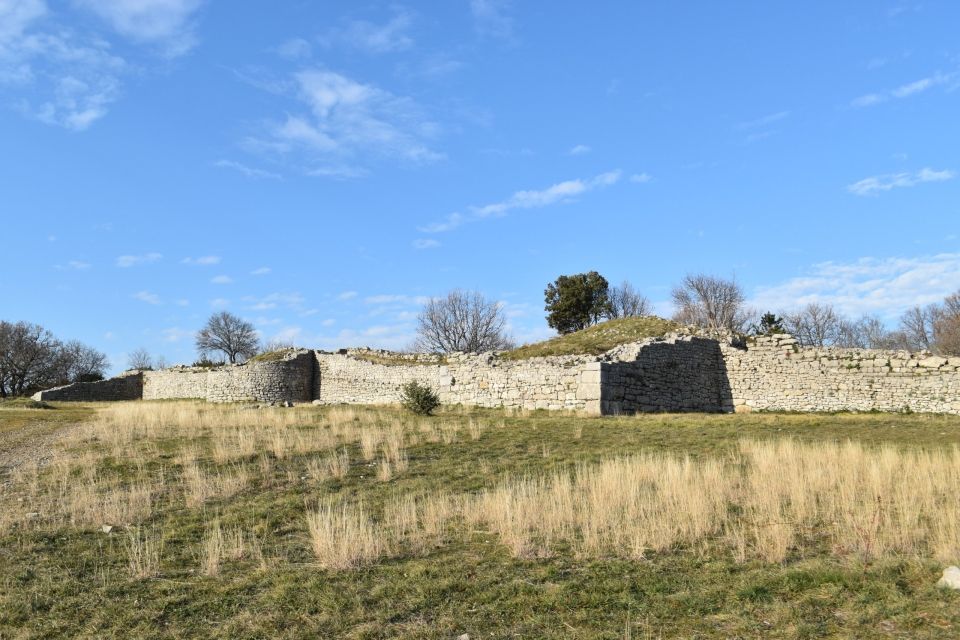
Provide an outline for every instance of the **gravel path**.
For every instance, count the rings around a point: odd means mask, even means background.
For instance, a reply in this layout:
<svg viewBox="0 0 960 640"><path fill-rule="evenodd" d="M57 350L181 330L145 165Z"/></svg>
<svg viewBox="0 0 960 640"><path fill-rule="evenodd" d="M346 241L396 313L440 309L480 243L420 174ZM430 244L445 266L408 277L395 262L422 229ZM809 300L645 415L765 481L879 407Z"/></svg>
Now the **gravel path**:
<svg viewBox="0 0 960 640"><path fill-rule="evenodd" d="M37 463L42 466L48 463L52 456L55 442L71 431L79 427L79 415L77 421L65 420L58 414L54 420L54 416L46 416L41 413L37 419L28 421L21 426L11 429L0 429L0 484L6 484L10 471L25 464ZM0 427L3 421L3 412L0 412Z"/></svg>

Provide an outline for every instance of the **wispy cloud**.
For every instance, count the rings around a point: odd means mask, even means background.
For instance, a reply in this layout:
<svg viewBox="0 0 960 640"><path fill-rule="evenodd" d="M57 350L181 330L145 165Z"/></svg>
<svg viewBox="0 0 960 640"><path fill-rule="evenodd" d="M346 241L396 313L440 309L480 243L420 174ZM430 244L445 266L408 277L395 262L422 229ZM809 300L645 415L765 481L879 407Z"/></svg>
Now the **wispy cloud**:
<svg viewBox="0 0 960 640"><path fill-rule="evenodd" d="M466 223L493 217L503 216L512 210L540 208L555 204L571 201L577 197L591 191L604 188L617 183L623 174L619 169L601 174L589 179L577 179L561 182L540 190L525 190L516 192L505 200L481 206L469 207L469 214L452 213L442 220L420 227L420 231L426 233L436 233L450 231Z"/></svg>
<svg viewBox="0 0 960 640"><path fill-rule="evenodd" d="M208 255L210 256L188 257L184 258L181 262L183 264L197 266L206 266L219 264L221 260L220 256Z"/></svg>
<svg viewBox="0 0 960 640"><path fill-rule="evenodd" d="M171 327L162 330L163 339L168 342L179 342L185 339L192 339L195 335L193 331L176 327Z"/></svg>
<svg viewBox="0 0 960 640"><path fill-rule="evenodd" d="M362 20L351 20L339 27L331 28L318 39L325 46L334 46L338 45L371 54L378 54L406 50L413 46L414 41L408 32L412 23L412 16L408 11L400 10L395 16L386 23L378 24Z"/></svg>
<svg viewBox="0 0 960 640"><path fill-rule="evenodd" d="M251 167L239 162L230 160L219 160L213 164L219 168L225 168L234 170L242 174L247 177L257 179L282 179L281 175L273 172Z"/></svg>
<svg viewBox="0 0 960 640"><path fill-rule="evenodd" d="M429 238L420 238L415 240L414 240L412 244L414 248L418 250L422 250L434 248L439 247L441 243L435 239Z"/></svg>
<svg viewBox="0 0 960 640"><path fill-rule="evenodd" d="M302 38L293 38L284 42L275 49L276 53L285 58L292 60L306 59L312 56L312 47L309 41Z"/></svg>
<svg viewBox="0 0 960 640"><path fill-rule="evenodd" d="M845 314L855 317L865 314L877 314L889 320L897 319L908 307L936 302L960 288L960 252L915 257L865 257L853 262L826 262L814 265L806 274L772 286L758 287L749 304L757 309L776 311L797 308L809 303L830 303Z"/></svg>
<svg viewBox="0 0 960 640"><path fill-rule="evenodd" d="M270 267L260 267L250 272L251 275L258 276L270 274L272 270Z"/></svg>
<svg viewBox="0 0 960 640"><path fill-rule="evenodd" d="M582 144L578 144L568 150L567 155L575 156L579 155L583 155L591 152L591 147L587 145Z"/></svg>
<svg viewBox="0 0 960 640"><path fill-rule="evenodd" d="M200 4L198 0L75 0L71 3L57 3L54 11L42 0L0 0L0 85L18 97L10 102L28 117L76 131L84 130L106 115L110 106L122 93L122 78L149 65L149 60L130 62L116 53L115 43L75 12L91 12L104 20L111 30L142 47L125 49L123 55L136 57L145 44L169 57L185 53L194 42L191 17Z"/></svg>
<svg viewBox="0 0 960 640"><path fill-rule="evenodd" d="M164 55L173 57L185 54L196 44L194 14L204 4L202 0L74 0L74 4L86 8L98 16L120 34L136 42L159 46Z"/></svg>
<svg viewBox="0 0 960 640"><path fill-rule="evenodd" d="M140 291L132 295L132 297L140 301L153 305L157 305L161 304L161 300L158 294L152 293L148 291L144 290L145 291Z"/></svg>
<svg viewBox="0 0 960 640"><path fill-rule="evenodd" d="M482 36L500 38L508 40L514 38L514 21L509 12L511 0L470 0L470 7L476 30Z"/></svg>
<svg viewBox="0 0 960 640"><path fill-rule="evenodd" d="M252 151L279 155L295 161L305 174L325 177L350 178L365 175L365 166L378 159L388 159L417 164L434 162L442 158L442 154L432 149L429 141L438 134L439 128L413 100L395 95L371 84L365 84L338 73L323 69L309 69L292 74L288 90L308 111L299 113L288 111L284 119L269 125L266 138L250 138L245 145Z"/></svg>
<svg viewBox="0 0 960 640"><path fill-rule="evenodd" d="M951 170L935 170L928 168L924 168L916 172L906 172L873 176L858 181L847 186L849 192L859 196L872 196L898 188L912 187L922 183L947 181L956 177L956 173Z"/></svg>
<svg viewBox="0 0 960 640"><path fill-rule="evenodd" d="M16 103L21 112L40 121L80 132L106 114L108 105L114 101L119 93L120 75L126 71L128 63L111 52L109 44L97 37L78 34L72 29L61 27L43 0L0 1L0 85L6 85L21 96Z"/></svg>
<svg viewBox="0 0 960 640"><path fill-rule="evenodd" d="M952 90L960 87L960 72L943 73L938 71L932 75L899 86L891 90L866 94L858 97L851 101L851 106L858 108L868 107L892 100L902 99L919 94L939 86Z"/></svg>
<svg viewBox="0 0 960 640"><path fill-rule="evenodd" d="M116 260L116 266L123 268L127 268L135 266L157 262L162 259L162 254L154 252L138 255L125 255L119 256Z"/></svg>
<svg viewBox="0 0 960 640"><path fill-rule="evenodd" d="M337 296L338 299L343 301L350 300L357 297L358 293L355 291L344 291Z"/></svg>
<svg viewBox="0 0 960 640"><path fill-rule="evenodd" d="M280 306L295 310L301 310L306 299L299 292L275 292L262 297L250 296L245 296L242 300L248 305L248 309L260 311L282 307Z"/></svg>
<svg viewBox="0 0 960 640"><path fill-rule="evenodd" d="M69 269L78 270L89 270L92 266L91 264L83 261L76 260L72 260L67 263Z"/></svg>
<svg viewBox="0 0 960 640"><path fill-rule="evenodd" d="M363 299L366 304L378 304L376 305L391 304L418 305L426 304L431 299L427 296L416 296L401 294L378 294L380 295L369 296Z"/></svg>
<svg viewBox="0 0 960 640"><path fill-rule="evenodd" d="M642 184L647 183L653 180L653 176L645 172L633 174L628 178L631 183Z"/></svg>
<svg viewBox="0 0 960 640"><path fill-rule="evenodd" d="M219 275L214 277L209 281L213 284L230 284L234 281L230 276L224 275Z"/></svg>
<svg viewBox="0 0 960 640"><path fill-rule="evenodd" d="M741 122L736 125L737 128L743 130L762 128L785 119L789 116L791 112L786 110L769 114L749 121Z"/></svg>

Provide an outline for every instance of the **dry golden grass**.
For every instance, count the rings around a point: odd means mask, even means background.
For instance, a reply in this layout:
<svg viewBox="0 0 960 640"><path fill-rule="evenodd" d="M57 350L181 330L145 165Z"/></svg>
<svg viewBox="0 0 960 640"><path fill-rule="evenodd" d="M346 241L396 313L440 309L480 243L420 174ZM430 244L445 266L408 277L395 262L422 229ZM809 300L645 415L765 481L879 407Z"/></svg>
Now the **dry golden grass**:
<svg viewBox="0 0 960 640"><path fill-rule="evenodd" d="M144 530L139 528L129 528L124 545L128 559L128 570L131 577L139 579L152 577L159 574L161 552L162 554L162 538L155 532Z"/></svg>
<svg viewBox="0 0 960 640"><path fill-rule="evenodd" d="M888 556L932 557L945 562L960 562L960 502L956 498L956 478L960 476L960 450L905 450L888 446L871 448L854 442L809 444L785 440L741 441L736 455L695 458L642 454L562 467L550 474L506 479L488 489L465 495L396 495L373 514L348 502L328 501L306 514L310 543L321 566L341 569L357 567L403 549L418 552L445 540L449 530L489 530L518 557L543 557L571 547L578 555L639 558L672 549L719 543L740 563L752 558L778 563L818 546L835 554L871 560ZM421 441L463 446L484 437L485 429L505 429L505 421L492 422L479 418L420 419L377 410L296 408L258 409L187 402L118 404L102 407L88 425L74 431L45 468L27 464L12 471L10 481L21 501L0 505L0 531L51 524L88 528L104 525L138 527L127 544L133 576L157 570L155 535L142 533L154 514L171 504L199 510L215 500L228 501L252 486L271 487L348 478L352 450L376 465L375 479L402 486L411 461L407 449ZM202 572L214 576L223 560L249 554L262 558L259 544L238 530L222 531L218 524L210 528L202 544ZM524 444L531 454L551 461L561 456L552 442L534 436ZM573 441L583 440L583 425L575 427ZM484 475L493 475L489 461L481 462ZM163 450L167 466L155 464Z"/></svg>
<svg viewBox="0 0 960 640"><path fill-rule="evenodd" d="M362 505L352 507L345 504L335 505L329 502L319 505L316 510L308 510L306 516L313 550L320 566L330 569L352 569L374 562L385 552L383 531L370 521Z"/></svg>
<svg viewBox="0 0 960 640"><path fill-rule="evenodd" d="M425 497L399 496L385 506L381 526L373 525L362 508L327 506L309 515L315 550L322 565L334 568L353 568L405 544L414 551L439 540L450 521L461 518L468 526L487 528L519 558L547 557L561 545L571 545L579 555L593 557L615 555L633 558L716 540L727 545L736 561L756 558L781 563L791 552L801 553L806 545L826 544L833 553L869 560L891 555L932 556L947 563L960 560L960 503L955 499L956 479L960 473L960 451L900 451L890 447L871 449L855 443L802 444L789 439L778 441L742 441L737 456L697 460L649 454L617 458L544 476L517 478L474 496L435 494ZM392 478L390 462L382 458L377 476L383 481Z"/></svg>

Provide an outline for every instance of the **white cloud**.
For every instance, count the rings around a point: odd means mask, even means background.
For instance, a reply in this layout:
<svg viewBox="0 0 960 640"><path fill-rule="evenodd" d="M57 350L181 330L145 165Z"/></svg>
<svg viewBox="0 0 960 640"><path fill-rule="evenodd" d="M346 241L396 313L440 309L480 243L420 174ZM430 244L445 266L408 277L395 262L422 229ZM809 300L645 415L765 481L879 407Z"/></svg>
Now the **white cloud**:
<svg viewBox="0 0 960 640"><path fill-rule="evenodd" d="M68 262L68 268L76 270L85 270L90 269L92 265L86 262L76 260L72 260Z"/></svg>
<svg viewBox="0 0 960 640"><path fill-rule="evenodd" d="M181 298L176 300L175 303L178 306L184 307L189 306L189 300Z"/></svg>
<svg viewBox="0 0 960 640"><path fill-rule="evenodd" d="M332 326L336 323L336 319L327 318L329 319L326 319L321 322L321 326L327 327Z"/></svg>
<svg viewBox="0 0 960 640"><path fill-rule="evenodd" d="M780 111L778 112L769 114L753 120L742 122L736 125L738 129L751 129L762 128L784 119L790 115L791 111Z"/></svg>
<svg viewBox="0 0 960 640"><path fill-rule="evenodd" d="M578 196L597 189L601 189L617 183L623 175L619 169L601 174L589 179L578 179L561 182L541 190L528 190L518 191L505 200L478 207L471 207L469 217L458 212L450 214L442 220L419 228L420 232L435 233L453 230L465 223L492 217L500 217L515 209L532 209L570 201Z"/></svg>
<svg viewBox="0 0 960 640"><path fill-rule="evenodd" d="M399 294L381 294L367 297L363 300L367 304L376 304L380 305L387 304L393 304L420 305L425 304L431 299L426 296L414 296Z"/></svg>
<svg viewBox="0 0 960 640"><path fill-rule="evenodd" d="M512 39L514 32L514 21L508 12L511 4L510 0L470 0L470 7L474 20L476 29L479 35L507 39Z"/></svg>
<svg viewBox="0 0 960 640"><path fill-rule="evenodd" d="M268 267L260 267L250 272L251 275L258 276L265 275L271 273L272 269Z"/></svg>
<svg viewBox="0 0 960 640"><path fill-rule="evenodd" d="M586 154L592 151L591 147L581 144L579 144L568 150L567 154L573 156Z"/></svg>
<svg viewBox="0 0 960 640"><path fill-rule="evenodd" d="M338 299L344 301L352 299L357 297L358 293L355 291L344 291L338 295Z"/></svg>
<svg viewBox="0 0 960 640"><path fill-rule="evenodd" d="M939 86L943 86L950 90L960 87L960 72L942 73L938 71L932 75L912 82L907 83L888 91L871 93L860 96L851 101L851 106L859 108L873 106L890 100L901 99L922 93Z"/></svg>
<svg viewBox="0 0 960 640"><path fill-rule="evenodd" d="M229 306L230 302L228 299L222 298L216 298L209 301L210 306L216 308L223 308Z"/></svg>
<svg viewBox="0 0 960 640"><path fill-rule="evenodd" d="M157 305L161 304L161 300L159 295L144 290L133 294L134 298L143 302L153 305Z"/></svg>
<svg viewBox="0 0 960 640"><path fill-rule="evenodd" d="M188 330L177 327L162 329L163 339L168 342L179 342L185 339L192 339L194 335L193 331Z"/></svg>
<svg viewBox="0 0 960 640"><path fill-rule="evenodd" d="M636 174L632 174L629 179L630 182L633 183L641 184L650 182L653 178L651 175L645 172L643 172Z"/></svg>
<svg viewBox="0 0 960 640"><path fill-rule="evenodd" d="M247 177L258 179L282 179L281 175L261 169L250 167L242 163L230 160L219 160L213 164L219 168L227 168L237 171Z"/></svg>
<svg viewBox="0 0 960 640"><path fill-rule="evenodd" d="M421 250L439 247L441 243L435 239L425 238L421 238L413 241L413 247L418 250Z"/></svg>
<svg viewBox="0 0 960 640"><path fill-rule="evenodd" d="M203 4L202 0L74 0L74 4L91 11L110 25L117 32L134 41L161 46L164 54L171 57L182 55L189 51L196 43L193 19L194 14Z"/></svg>
<svg viewBox="0 0 960 640"><path fill-rule="evenodd" d="M127 70L126 62L111 52L109 43L97 37L80 35L70 28L57 25L54 16L42 0L3 0L0 4L0 85L7 85L21 95L13 102L21 112L40 121L78 131L84 130L106 113L106 108L119 94L119 75Z"/></svg>
<svg viewBox="0 0 960 640"><path fill-rule="evenodd" d="M320 42L328 46L341 45L370 54L378 54L409 49L413 44L413 39L407 34L412 22L410 14L405 11L401 11L385 24L377 24L362 20L354 20L347 22L343 27L330 29L320 38Z"/></svg>
<svg viewBox="0 0 960 640"><path fill-rule="evenodd" d="M370 84L364 84L340 74L322 69L309 69L293 74L290 86L297 99L309 109L309 113L286 113L284 120L269 125L268 140L253 138L246 142L250 150L290 157L309 175L339 178L351 178L366 175L364 164L383 158L412 163L427 163L439 160L444 156L431 148L428 141L438 133L438 126L429 120L413 100L398 96Z"/></svg>
<svg viewBox="0 0 960 640"><path fill-rule="evenodd" d="M294 38L286 41L276 48L276 52L282 57L293 60L308 58L312 56L312 47L307 40L300 38Z"/></svg>
<svg viewBox="0 0 960 640"><path fill-rule="evenodd" d="M398 350L406 348L412 343L415 336L415 328L412 323L407 322L390 325L374 325L360 330L344 329L333 335L309 333L299 326L288 326L283 328L271 337L271 339L317 348L332 350L337 348L366 346L371 347Z"/></svg>
<svg viewBox="0 0 960 640"><path fill-rule="evenodd" d="M9 102L24 114L45 123L77 131L85 130L107 113L109 107L122 94L121 79L126 75L144 68L142 63L132 63L117 54L115 44L95 30L80 16L70 12L65 3L57 3L54 11L42 0L0 0L0 85L5 85L18 96ZM193 43L191 16L200 4L200 0L74 0L71 4L76 8L89 11L104 19L116 32L137 43L158 47L164 55L173 56L184 53ZM125 55L137 56L137 49L125 50Z"/></svg>
<svg viewBox="0 0 960 640"><path fill-rule="evenodd" d="M123 268L152 263L159 261L163 255L159 253L152 252L147 254L137 255L125 255L119 256L116 260L116 266Z"/></svg>
<svg viewBox="0 0 960 640"><path fill-rule="evenodd" d="M182 260L182 264L198 266L206 266L219 264L222 259L218 256L209 255L211 256L200 256L195 258L191 257L187 257Z"/></svg>
<svg viewBox="0 0 960 640"><path fill-rule="evenodd" d="M245 296L242 300L249 304L248 309L261 311L275 308L282 306L295 310L301 310L306 299L300 294L296 292L291 293L279 292L275 292L263 297Z"/></svg>
<svg viewBox="0 0 960 640"><path fill-rule="evenodd" d="M947 181L956 177L956 173L951 170L934 170L927 167L917 172L906 172L873 176L861 180L847 186L847 191L860 196L871 196L897 188L911 187L922 183Z"/></svg>
<svg viewBox="0 0 960 640"><path fill-rule="evenodd" d="M213 284L230 284L234 281L232 278L226 275L219 275L214 277L209 281Z"/></svg>
<svg viewBox="0 0 960 640"><path fill-rule="evenodd" d="M845 314L854 317L866 314L877 314L888 320L895 320L908 308L940 301L947 295L960 288L960 253L945 253L911 258L893 257L886 258L866 257L850 263L827 262L814 265L807 274L773 286L758 287L749 304L757 309L776 311L798 308L809 303L829 303Z"/></svg>

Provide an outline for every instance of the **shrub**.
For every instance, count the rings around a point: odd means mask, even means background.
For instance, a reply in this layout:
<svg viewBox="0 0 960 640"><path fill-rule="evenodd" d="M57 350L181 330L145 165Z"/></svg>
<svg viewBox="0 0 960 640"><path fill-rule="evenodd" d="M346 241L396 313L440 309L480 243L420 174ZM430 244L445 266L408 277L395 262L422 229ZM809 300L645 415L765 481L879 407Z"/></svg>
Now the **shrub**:
<svg viewBox="0 0 960 640"><path fill-rule="evenodd" d="M402 397L402 405L407 409L418 415L430 415L440 404L439 396L427 385L423 385L416 381L411 381L403 386Z"/></svg>
<svg viewBox="0 0 960 640"><path fill-rule="evenodd" d="M191 366L195 367L208 368L213 368L223 366L225 365L225 361L222 360L218 361L214 361L211 359L206 357L202 357L195 361Z"/></svg>

